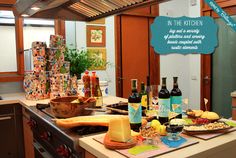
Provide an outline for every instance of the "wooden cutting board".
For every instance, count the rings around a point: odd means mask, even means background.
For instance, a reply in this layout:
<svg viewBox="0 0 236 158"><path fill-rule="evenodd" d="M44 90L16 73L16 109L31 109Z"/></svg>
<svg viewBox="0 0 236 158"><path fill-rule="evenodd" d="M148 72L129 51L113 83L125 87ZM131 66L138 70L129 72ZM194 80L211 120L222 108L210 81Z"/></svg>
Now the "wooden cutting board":
<svg viewBox="0 0 236 158"><path fill-rule="evenodd" d="M118 142L110 140L109 136L107 133L104 138L103 143L106 148L114 150L117 149L127 149L133 147L137 144L137 140L133 138L132 139L130 142L124 142L126 143L122 142Z"/></svg>

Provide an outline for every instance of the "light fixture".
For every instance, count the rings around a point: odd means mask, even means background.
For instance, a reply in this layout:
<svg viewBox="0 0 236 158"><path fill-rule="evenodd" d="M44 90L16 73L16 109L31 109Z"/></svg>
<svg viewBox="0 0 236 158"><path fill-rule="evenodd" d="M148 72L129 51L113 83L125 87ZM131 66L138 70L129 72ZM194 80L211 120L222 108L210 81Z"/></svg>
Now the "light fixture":
<svg viewBox="0 0 236 158"><path fill-rule="evenodd" d="M40 10L40 8L35 6L35 7L30 8L35 11Z"/></svg>
<svg viewBox="0 0 236 158"><path fill-rule="evenodd" d="M26 14L23 14L20 16L24 17L28 17L30 15Z"/></svg>

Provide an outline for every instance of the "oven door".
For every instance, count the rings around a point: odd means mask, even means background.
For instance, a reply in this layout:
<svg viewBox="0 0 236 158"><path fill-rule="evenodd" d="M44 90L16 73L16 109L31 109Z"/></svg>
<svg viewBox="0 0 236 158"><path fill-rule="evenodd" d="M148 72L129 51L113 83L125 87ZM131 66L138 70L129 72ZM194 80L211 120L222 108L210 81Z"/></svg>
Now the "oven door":
<svg viewBox="0 0 236 158"><path fill-rule="evenodd" d="M53 158L47 151L47 150L42 147L35 139L33 143L34 148L35 158Z"/></svg>

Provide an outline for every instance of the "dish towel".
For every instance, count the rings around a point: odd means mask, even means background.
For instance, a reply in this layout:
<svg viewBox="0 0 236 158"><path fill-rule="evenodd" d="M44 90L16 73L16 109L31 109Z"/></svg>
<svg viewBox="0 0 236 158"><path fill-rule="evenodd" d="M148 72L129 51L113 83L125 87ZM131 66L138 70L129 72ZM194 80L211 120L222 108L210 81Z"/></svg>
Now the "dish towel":
<svg viewBox="0 0 236 158"><path fill-rule="evenodd" d="M170 140L169 141L168 136L164 136L166 137L162 137L161 140L163 143L169 147L173 148L177 148L178 147L187 141L185 138L181 137L179 138L181 139L177 140L172 141L174 140Z"/></svg>

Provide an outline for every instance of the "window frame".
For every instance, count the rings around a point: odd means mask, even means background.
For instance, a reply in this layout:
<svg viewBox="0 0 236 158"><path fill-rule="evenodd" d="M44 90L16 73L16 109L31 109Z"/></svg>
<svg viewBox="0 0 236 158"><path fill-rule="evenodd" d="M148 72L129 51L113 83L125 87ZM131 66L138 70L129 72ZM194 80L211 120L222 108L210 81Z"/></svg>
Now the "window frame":
<svg viewBox="0 0 236 158"><path fill-rule="evenodd" d="M0 72L0 82L14 82L23 81L24 77L24 43L23 32L24 22L22 17L19 17L15 16L15 35L16 45L17 71L13 72ZM63 36L64 38L65 36L65 21L63 20L55 19L54 26L55 34L58 34ZM4 10L13 11L14 13L14 9L11 7L1 7L0 5L0 10Z"/></svg>

